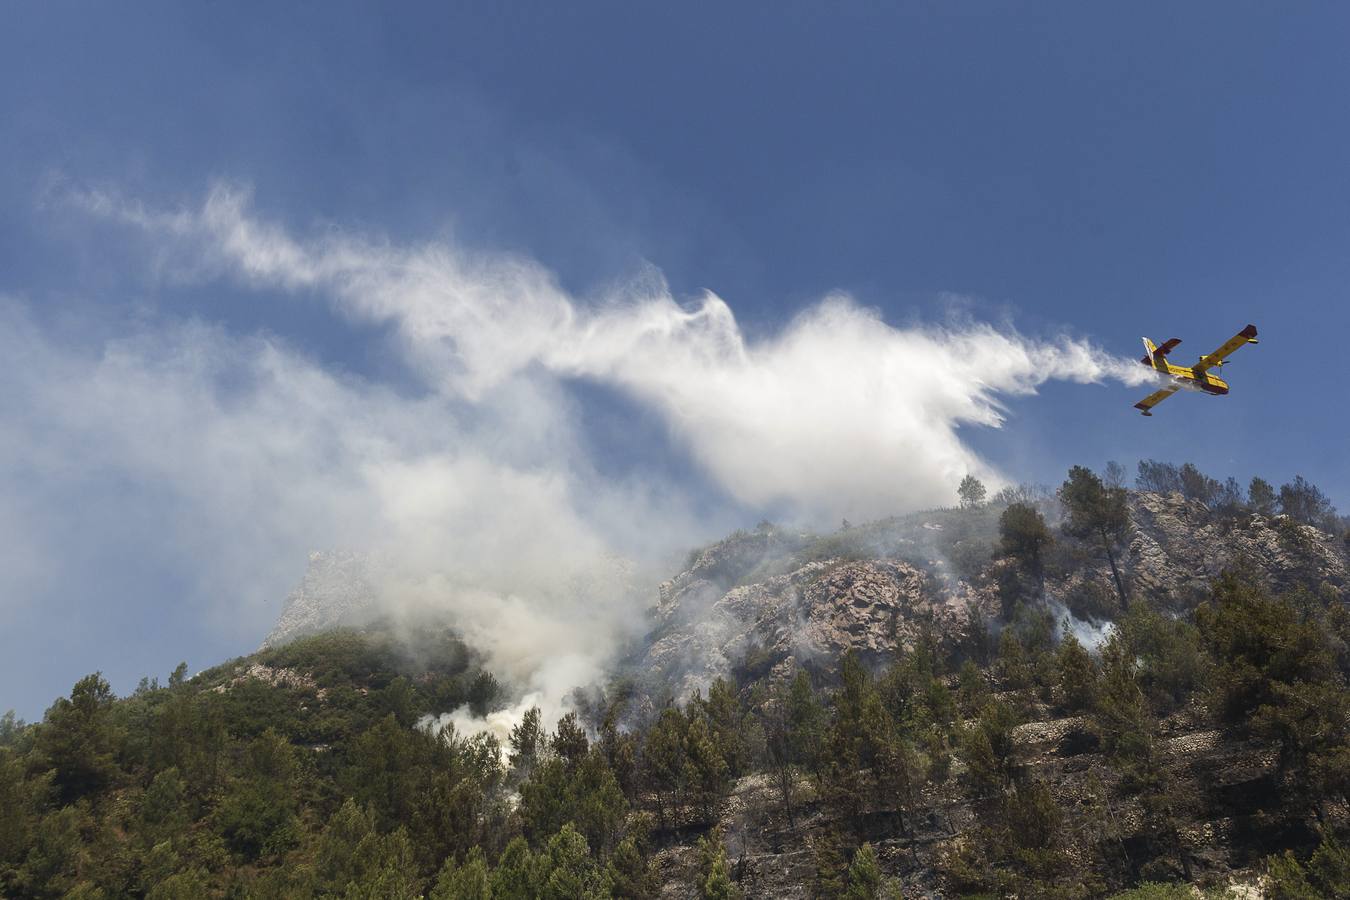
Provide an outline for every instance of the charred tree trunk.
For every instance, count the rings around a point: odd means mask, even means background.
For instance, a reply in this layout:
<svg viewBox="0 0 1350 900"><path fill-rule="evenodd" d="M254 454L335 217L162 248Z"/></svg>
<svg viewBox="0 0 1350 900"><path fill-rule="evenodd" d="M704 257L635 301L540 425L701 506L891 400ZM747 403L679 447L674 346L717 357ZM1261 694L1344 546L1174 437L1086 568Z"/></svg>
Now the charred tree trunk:
<svg viewBox="0 0 1350 900"><path fill-rule="evenodd" d="M1128 609L1128 601L1125 589L1111 546L1111 541L1104 529L1101 533L1104 548L1106 553L1120 601L1123 609Z"/></svg>

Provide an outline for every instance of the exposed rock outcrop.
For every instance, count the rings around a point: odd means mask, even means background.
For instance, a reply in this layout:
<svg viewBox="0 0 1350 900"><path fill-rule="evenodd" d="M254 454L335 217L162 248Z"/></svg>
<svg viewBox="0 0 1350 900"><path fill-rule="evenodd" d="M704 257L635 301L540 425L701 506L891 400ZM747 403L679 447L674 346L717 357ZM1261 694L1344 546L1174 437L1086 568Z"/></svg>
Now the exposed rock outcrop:
<svg viewBox="0 0 1350 900"><path fill-rule="evenodd" d="M895 560L830 560L810 561L785 574L723 591L717 583L687 574L662 586L657 627L638 668L672 686L677 697L683 697L755 658L768 665L809 663L817 658L833 660L849 649L878 659L912 642L920 626L929 622L938 637L960 635L965 629L969 603L989 608L994 601L963 583L946 586L911 564Z"/></svg>
<svg viewBox="0 0 1350 900"><path fill-rule="evenodd" d="M275 647L300 637L344 626L358 626L366 623L375 612L376 593L371 581L371 561L367 555L348 551L311 552L306 572L300 584L288 595L281 616L261 644L260 649Z"/></svg>
<svg viewBox="0 0 1350 900"><path fill-rule="evenodd" d="M1189 605L1207 589L1209 580L1230 566L1245 560L1271 580L1276 588L1288 588L1297 583L1326 582L1338 587L1347 584L1346 548L1332 536L1284 516L1267 517L1254 514L1235 519L1213 515L1202 503L1174 494L1139 492L1131 495L1131 517L1134 528L1125 562L1129 579L1139 595L1167 604Z"/></svg>

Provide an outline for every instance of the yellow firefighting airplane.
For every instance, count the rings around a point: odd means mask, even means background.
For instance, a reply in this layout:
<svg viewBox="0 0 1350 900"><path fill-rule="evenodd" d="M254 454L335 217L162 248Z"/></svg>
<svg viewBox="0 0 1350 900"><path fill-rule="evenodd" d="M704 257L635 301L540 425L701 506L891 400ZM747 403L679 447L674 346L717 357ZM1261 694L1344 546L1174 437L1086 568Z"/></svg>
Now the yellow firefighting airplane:
<svg viewBox="0 0 1350 900"><path fill-rule="evenodd" d="M1223 395L1229 392L1229 384L1208 373L1209 369L1221 367L1234 351L1245 344L1257 344L1257 328L1249 323L1245 328L1212 353L1201 357L1195 365L1189 368L1171 364L1166 357L1181 341L1176 338L1170 339L1157 348L1148 337L1142 338L1148 354L1140 360L1143 364L1175 379L1171 384L1153 393L1135 405L1146 416L1151 416L1153 407L1184 387L1192 387L1214 395Z"/></svg>

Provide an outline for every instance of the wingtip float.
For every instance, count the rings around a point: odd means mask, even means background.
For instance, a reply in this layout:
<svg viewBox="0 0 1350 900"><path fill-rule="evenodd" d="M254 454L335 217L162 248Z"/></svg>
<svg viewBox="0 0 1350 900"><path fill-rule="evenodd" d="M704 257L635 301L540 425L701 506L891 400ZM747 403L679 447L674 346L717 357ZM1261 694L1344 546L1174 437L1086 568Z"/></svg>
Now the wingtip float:
<svg viewBox="0 0 1350 900"><path fill-rule="evenodd" d="M1183 388L1195 389L1214 395L1223 395L1229 393L1229 384L1209 373L1211 369L1216 369L1224 365L1230 355L1245 344L1257 344L1257 329L1253 324L1247 326L1212 353L1202 356L1195 365L1189 367L1177 366L1168 361L1167 356L1181 341L1177 338L1171 338L1160 346L1155 346L1149 338L1142 338L1147 352L1141 359L1141 363L1172 379L1171 383L1150 395L1134 405L1145 416L1151 416L1153 407Z"/></svg>

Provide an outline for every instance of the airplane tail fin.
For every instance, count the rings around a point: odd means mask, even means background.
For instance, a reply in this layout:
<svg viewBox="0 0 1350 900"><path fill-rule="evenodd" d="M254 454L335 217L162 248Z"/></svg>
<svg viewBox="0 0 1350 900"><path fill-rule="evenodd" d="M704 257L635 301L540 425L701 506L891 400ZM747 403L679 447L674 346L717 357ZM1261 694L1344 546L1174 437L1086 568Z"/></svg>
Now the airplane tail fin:
<svg viewBox="0 0 1350 900"><path fill-rule="evenodd" d="M1157 366L1158 362L1166 357L1171 350L1181 343L1180 339L1174 338L1169 339L1159 348L1148 338L1144 336L1143 341L1148 354L1140 361L1147 365Z"/></svg>
<svg viewBox="0 0 1350 900"><path fill-rule="evenodd" d="M1147 365L1153 365L1156 347L1149 337L1143 337L1142 340L1146 350L1146 355L1140 361Z"/></svg>

